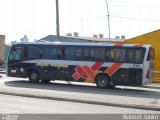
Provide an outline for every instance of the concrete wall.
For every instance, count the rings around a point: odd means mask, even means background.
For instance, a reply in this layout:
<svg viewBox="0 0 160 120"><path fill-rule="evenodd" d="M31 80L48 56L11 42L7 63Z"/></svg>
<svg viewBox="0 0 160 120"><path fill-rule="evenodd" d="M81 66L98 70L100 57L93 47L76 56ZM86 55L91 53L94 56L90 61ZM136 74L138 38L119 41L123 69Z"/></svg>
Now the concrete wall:
<svg viewBox="0 0 160 120"><path fill-rule="evenodd" d="M4 60L5 48L5 36L4 35L0 35L0 62L1 64Z"/></svg>

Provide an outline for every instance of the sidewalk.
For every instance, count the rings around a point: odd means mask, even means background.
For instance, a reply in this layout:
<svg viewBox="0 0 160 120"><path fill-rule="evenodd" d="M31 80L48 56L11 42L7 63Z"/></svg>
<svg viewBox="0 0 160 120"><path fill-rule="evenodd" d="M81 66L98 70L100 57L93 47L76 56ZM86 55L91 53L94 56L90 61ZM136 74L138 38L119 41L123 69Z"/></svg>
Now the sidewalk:
<svg viewBox="0 0 160 120"><path fill-rule="evenodd" d="M25 88L15 87L1 86L0 90L0 94L14 95L28 97L32 97L45 99L56 100L64 101L77 102L84 103L101 105L112 106L123 107L139 109L152 110L160 111L160 96L153 98L146 97L146 98L130 96L125 96L122 89L122 91L117 91L121 93L121 95L107 94L108 93L104 94L88 93L70 91L52 90L43 89ZM160 86L160 85L158 86L159 88ZM148 89L147 87L146 89Z"/></svg>
<svg viewBox="0 0 160 120"><path fill-rule="evenodd" d="M5 74L7 72L5 70L0 68L0 77L1 75L1 74Z"/></svg>

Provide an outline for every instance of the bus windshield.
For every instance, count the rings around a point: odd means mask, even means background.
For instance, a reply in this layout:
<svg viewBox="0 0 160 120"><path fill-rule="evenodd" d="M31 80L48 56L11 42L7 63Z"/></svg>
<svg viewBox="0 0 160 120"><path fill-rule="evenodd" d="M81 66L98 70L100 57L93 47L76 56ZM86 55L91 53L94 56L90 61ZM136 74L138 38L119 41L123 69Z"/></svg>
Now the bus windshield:
<svg viewBox="0 0 160 120"><path fill-rule="evenodd" d="M21 60L21 54L22 50L21 52L21 47L13 47L11 50L9 58L9 60L13 60L17 61Z"/></svg>

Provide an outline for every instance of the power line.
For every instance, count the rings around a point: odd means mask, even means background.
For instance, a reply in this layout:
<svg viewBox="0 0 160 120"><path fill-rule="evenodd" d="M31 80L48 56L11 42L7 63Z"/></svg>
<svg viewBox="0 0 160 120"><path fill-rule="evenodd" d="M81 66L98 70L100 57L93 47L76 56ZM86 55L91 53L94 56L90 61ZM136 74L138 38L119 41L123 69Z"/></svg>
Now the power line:
<svg viewBox="0 0 160 120"><path fill-rule="evenodd" d="M112 7L133 7L146 8L160 8L160 6L158 5L109 5Z"/></svg>
<svg viewBox="0 0 160 120"><path fill-rule="evenodd" d="M160 5L139 5L133 4L134 5L129 4L131 5L127 4L110 4L110 7L133 7L146 8L160 8ZM81 6L85 6L89 7L94 6L92 7L99 6L104 6L104 4L81 4Z"/></svg>
<svg viewBox="0 0 160 120"><path fill-rule="evenodd" d="M128 19L133 20L142 21L155 22L160 22L160 20L156 20L148 19L136 18L126 17L118 16L114 16L110 15L110 17L124 19Z"/></svg>
<svg viewBox="0 0 160 120"><path fill-rule="evenodd" d="M146 19L138 18L128 17L118 16L110 15L111 18L126 19L140 21L153 22L160 22L160 20ZM96 16L98 17L84 18L83 19L83 23L85 21L89 21L103 18L106 18L106 16ZM75 21L71 21L70 23L79 22L82 20L73 20Z"/></svg>

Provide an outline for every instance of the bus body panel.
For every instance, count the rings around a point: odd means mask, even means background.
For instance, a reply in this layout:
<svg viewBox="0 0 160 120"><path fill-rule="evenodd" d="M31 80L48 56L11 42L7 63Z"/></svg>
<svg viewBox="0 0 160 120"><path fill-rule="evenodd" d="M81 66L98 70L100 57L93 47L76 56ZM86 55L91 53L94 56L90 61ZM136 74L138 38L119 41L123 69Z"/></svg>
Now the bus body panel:
<svg viewBox="0 0 160 120"><path fill-rule="evenodd" d="M14 77L16 73L16 77L20 77L25 78L27 77L27 73L31 70L35 70L42 74L40 74L40 78L45 79L60 80L73 81L80 82L84 82L95 83L95 79L96 75L103 73L104 73L108 74L111 78L112 81L111 82L116 85L123 85L138 86L142 86L142 65L139 65L139 68L133 68L133 64L121 64L121 65L114 68L112 67L115 65L120 63L112 63L98 62L100 64L102 65L97 68L94 66L98 63L97 62L91 62L73 61L55 60L32 60L30 61L26 61L19 63L9 66L8 76ZM93 76L90 74L88 74L92 71L93 72ZM79 74L78 75L76 79L75 74ZM89 68L90 69L85 69L85 67ZM78 69L82 69L84 71L82 71ZM93 66L95 67L93 70Z"/></svg>
<svg viewBox="0 0 160 120"><path fill-rule="evenodd" d="M149 50L148 48L146 52L149 54L145 54L143 65L144 66L143 71L143 83L141 84L145 85L149 83L151 84L153 82L154 78L154 69L155 55L155 51L153 47L150 47Z"/></svg>

